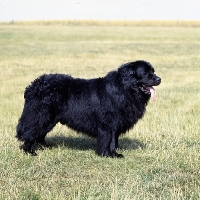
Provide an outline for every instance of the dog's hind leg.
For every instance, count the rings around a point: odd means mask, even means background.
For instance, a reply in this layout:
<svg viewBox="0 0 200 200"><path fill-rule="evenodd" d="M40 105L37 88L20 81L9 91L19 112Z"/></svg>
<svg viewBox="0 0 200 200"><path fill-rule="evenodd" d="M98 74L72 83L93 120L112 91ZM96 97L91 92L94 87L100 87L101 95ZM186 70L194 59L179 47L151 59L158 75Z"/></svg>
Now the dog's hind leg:
<svg viewBox="0 0 200 200"><path fill-rule="evenodd" d="M21 147L24 151L25 153L29 153L34 156L38 156L37 155L35 151L36 147L36 141L34 141L26 140L22 146Z"/></svg>
<svg viewBox="0 0 200 200"><path fill-rule="evenodd" d="M23 139L24 143L22 146L23 150L27 153L29 153L33 155L38 155L35 152L37 143L43 147L49 147L45 140L45 137L48 132L52 130L56 123L50 124L49 125L49 121L43 121L43 124L38 122L35 127L35 131L30 133L29 131L28 138L27 136L24 140ZM46 115L44 116L48 118Z"/></svg>
<svg viewBox="0 0 200 200"><path fill-rule="evenodd" d="M35 150L36 146L37 128L38 130L37 121L37 113L36 104L35 104L32 102L26 102L20 119L16 128L16 133L17 131L16 137L21 141L25 143L20 147L27 153L29 153L33 155L36 155Z"/></svg>
<svg viewBox="0 0 200 200"><path fill-rule="evenodd" d="M46 143L45 138L47 133L51 131L54 127L56 124L56 122L51 122L53 123L48 123L48 126L47 127L43 127L43 129L40 133L39 135L41 136L37 139L37 144L41 145L42 147L46 147L46 148L50 147L50 145Z"/></svg>
<svg viewBox="0 0 200 200"><path fill-rule="evenodd" d="M47 144L44 139L47 133L54 127L56 123L55 121L55 117L53 117L53 113L51 116L48 105L42 105L41 106L39 102L33 102L36 104L27 103L25 104L23 112L21 117L17 126L17 134L16 136L19 140L24 142L25 143L21 146L24 151L33 155L36 155L35 151L36 147L36 144L40 144L43 146L47 146Z"/></svg>

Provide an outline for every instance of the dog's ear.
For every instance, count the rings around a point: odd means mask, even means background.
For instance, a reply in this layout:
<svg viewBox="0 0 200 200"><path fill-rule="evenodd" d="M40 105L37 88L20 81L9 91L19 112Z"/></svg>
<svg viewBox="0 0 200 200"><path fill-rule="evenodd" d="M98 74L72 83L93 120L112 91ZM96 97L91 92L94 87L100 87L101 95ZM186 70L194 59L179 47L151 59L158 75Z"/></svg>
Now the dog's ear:
<svg viewBox="0 0 200 200"><path fill-rule="evenodd" d="M123 84L125 89L126 89L135 83L136 83L136 78L135 76L136 72L134 68L134 66L133 68L131 64L133 63L128 63L126 64L121 66L118 70L119 74L120 74L121 80Z"/></svg>

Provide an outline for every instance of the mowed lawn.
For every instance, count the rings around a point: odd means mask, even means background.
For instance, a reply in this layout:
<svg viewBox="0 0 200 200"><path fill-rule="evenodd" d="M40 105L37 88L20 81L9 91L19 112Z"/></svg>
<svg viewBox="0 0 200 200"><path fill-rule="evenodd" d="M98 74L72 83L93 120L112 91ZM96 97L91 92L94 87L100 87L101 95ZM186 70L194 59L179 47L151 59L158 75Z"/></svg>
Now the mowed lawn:
<svg viewBox="0 0 200 200"><path fill-rule="evenodd" d="M0 25L0 199L59 200L69 199L80 200L105 200L110 199L114 200L155 199L200 199L200 27L142 27L120 26L66 26L50 25L46 26L26 25ZM104 76L110 71L115 70L124 63L141 59L149 61L154 67L156 72L162 79L161 85L156 87L157 99L155 103L150 101L145 115L133 129L119 139L120 145L124 150L120 152L125 156L125 159L115 159L99 157L95 152L96 146L95 140L74 132L66 127L59 124L47 135L47 141L53 148L37 151L38 156L34 157L24 154L19 148L20 144L15 137L15 129L24 105L23 93L26 86L39 76L45 73L62 73L69 74L75 77L91 78Z"/></svg>

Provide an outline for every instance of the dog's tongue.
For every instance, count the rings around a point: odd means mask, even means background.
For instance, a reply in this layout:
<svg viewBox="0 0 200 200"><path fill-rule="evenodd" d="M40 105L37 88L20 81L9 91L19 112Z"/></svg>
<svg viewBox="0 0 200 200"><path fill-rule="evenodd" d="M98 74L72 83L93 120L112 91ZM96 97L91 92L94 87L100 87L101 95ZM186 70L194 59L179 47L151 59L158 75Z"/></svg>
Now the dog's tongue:
<svg viewBox="0 0 200 200"><path fill-rule="evenodd" d="M149 88L151 95L151 99L154 101L156 101L156 92L154 88L153 87L149 87Z"/></svg>

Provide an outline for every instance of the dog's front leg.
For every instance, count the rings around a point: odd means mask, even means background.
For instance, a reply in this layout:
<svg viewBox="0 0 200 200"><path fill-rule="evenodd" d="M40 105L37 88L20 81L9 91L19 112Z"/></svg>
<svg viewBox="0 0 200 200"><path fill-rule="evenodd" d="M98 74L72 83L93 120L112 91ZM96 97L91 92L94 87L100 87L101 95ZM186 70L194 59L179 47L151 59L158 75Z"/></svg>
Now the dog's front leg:
<svg viewBox="0 0 200 200"><path fill-rule="evenodd" d="M107 157L114 157L121 158L125 157L121 154L118 154L116 151L116 146L115 142L116 142L115 134L114 130L113 132L109 131L106 131L101 128L98 132L97 143L97 151L99 155ZM108 128L107 130L109 130Z"/></svg>
<svg viewBox="0 0 200 200"><path fill-rule="evenodd" d="M118 137L116 136L116 132L112 132L112 136L110 144L110 152L112 157L122 158L125 157L121 154L119 154L115 151L117 150L116 147L118 147Z"/></svg>

